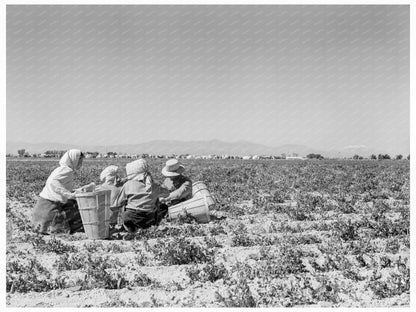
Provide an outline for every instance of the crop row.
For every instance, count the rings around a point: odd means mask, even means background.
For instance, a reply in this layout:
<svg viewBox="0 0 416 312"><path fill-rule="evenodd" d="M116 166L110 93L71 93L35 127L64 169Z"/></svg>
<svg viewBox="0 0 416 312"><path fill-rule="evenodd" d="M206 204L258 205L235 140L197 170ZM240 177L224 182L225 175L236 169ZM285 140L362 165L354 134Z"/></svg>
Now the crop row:
<svg viewBox="0 0 416 312"><path fill-rule="evenodd" d="M319 199L307 198L306 192L316 192L329 195L340 202L354 201L360 198L366 201L389 198L401 199L409 203L409 162L367 162L341 161L307 162L303 163L282 161L272 162L267 161L251 162L235 161L231 162L227 161L221 162L189 160L185 162L188 176L194 181L203 180L217 197L222 207L230 207L236 202L243 200L253 200L260 205L272 205L297 196L299 201L310 208L319 204ZM58 165L58 161L29 161L7 160L6 165L6 182L8 198L31 202L40 192L47 178L53 169ZM118 160L113 162L109 161L87 161L76 177L76 185L82 185L92 182L99 183L98 179L101 171L109 164L124 166L126 161ZM151 171L157 182L163 180L160 170L164 163L160 160L150 160Z"/></svg>

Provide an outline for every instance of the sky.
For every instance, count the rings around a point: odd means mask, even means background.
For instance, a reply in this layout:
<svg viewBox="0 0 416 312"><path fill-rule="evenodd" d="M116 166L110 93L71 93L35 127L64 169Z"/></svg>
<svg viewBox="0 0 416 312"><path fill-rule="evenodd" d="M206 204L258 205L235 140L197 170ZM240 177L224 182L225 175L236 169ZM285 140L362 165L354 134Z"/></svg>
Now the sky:
<svg viewBox="0 0 416 312"><path fill-rule="evenodd" d="M82 5L45 6L7 5L6 12L6 136L8 141L69 143L87 145L135 144L159 139L189 141L201 140L246 141L273 146L300 144L321 149L340 148L348 146L364 146L407 155L410 151L409 50L409 5L298 5L240 6L200 5L158 5Z"/></svg>

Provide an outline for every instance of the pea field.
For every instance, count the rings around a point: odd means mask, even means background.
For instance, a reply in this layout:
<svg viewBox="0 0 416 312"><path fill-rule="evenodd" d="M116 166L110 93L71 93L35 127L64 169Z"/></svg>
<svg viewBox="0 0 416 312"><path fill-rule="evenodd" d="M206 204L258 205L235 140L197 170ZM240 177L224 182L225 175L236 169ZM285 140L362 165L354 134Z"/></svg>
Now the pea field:
<svg viewBox="0 0 416 312"><path fill-rule="evenodd" d="M181 160L186 168L185 174L194 181L203 181L216 200L216 206L211 212L211 222L202 225L189 218L162 221L160 225L129 235L116 234L105 240L90 240L84 233L48 235L44 236L33 231L30 222L31 212L48 176L58 165L58 160L15 159L6 160L6 214L8 226L6 253L6 303L8 307L322 307L389 307L410 305L410 165L408 160L306 160ZM107 165L114 164L124 167L129 160L123 159L85 160L82 168L76 175L77 187L93 182L99 184L99 174ZM160 183L164 180L160 172L166 159L148 159L154 180Z"/></svg>

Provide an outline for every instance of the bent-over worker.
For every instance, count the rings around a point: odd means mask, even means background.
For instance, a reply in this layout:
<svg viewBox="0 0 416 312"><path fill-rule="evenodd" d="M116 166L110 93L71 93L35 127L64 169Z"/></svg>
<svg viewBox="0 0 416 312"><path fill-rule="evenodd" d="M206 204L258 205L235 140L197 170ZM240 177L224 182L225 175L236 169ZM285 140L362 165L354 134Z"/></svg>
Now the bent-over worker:
<svg viewBox="0 0 416 312"><path fill-rule="evenodd" d="M138 160L131 162L126 165L127 181L123 186L114 203L112 204L115 206L122 206L121 213L121 220L124 227L127 231L135 233L140 228L144 229L156 224L157 216L157 212L159 208L159 199L158 201L160 186L153 182L153 179L149 171L149 167L147 163L144 159L138 159Z"/></svg>
<svg viewBox="0 0 416 312"><path fill-rule="evenodd" d="M110 165L103 170L100 175L100 181L103 183L99 187L99 189L104 190L111 190L110 211L110 225L117 225L120 208L119 206L115 206L114 204L119 193L120 193L123 183L120 172L119 167L114 165Z"/></svg>
<svg viewBox="0 0 416 312"><path fill-rule="evenodd" d="M49 176L43 189L40 194L37 202L32 213L32 222L36 230L43 234L54 233L72 233L83 229L81 218L75 198L74 185L74 172L80 169L83 163L84 155L79 149L71 149L63 155L59 162L59 167L55 169Z"/></svg>

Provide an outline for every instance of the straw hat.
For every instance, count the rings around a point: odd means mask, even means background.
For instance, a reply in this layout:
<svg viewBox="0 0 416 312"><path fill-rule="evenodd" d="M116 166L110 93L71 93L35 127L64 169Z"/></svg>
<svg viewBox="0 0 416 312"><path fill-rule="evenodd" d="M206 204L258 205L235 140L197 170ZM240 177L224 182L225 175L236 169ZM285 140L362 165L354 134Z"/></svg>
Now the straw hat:
<svg viewBox="0 0 416 312"><path fill-rule="evenodd" d="M173 177L178 176L185 171L185 169L183 165L176 159L171 159L167 161L165 166L162 170L162 174L167 177Z"/></svg>

